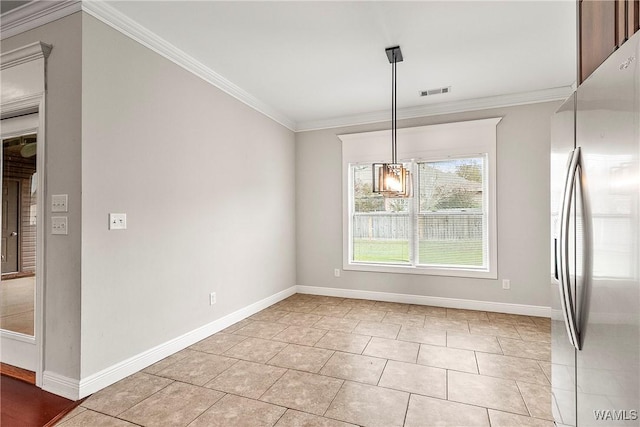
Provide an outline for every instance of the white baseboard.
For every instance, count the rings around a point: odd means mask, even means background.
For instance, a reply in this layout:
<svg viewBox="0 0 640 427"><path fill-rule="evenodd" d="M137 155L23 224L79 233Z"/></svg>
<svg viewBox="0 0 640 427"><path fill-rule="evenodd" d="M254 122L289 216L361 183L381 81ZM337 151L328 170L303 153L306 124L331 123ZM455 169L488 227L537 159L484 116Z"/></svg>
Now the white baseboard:
<svg viewBox="0 0 640 427"><path fill-rule="evenodd" d="M43 372L42 389L46 391L75 401L80 399L79 392L79 381L75 379L70 378L48 371Z"/></svg>
<svg viewBox="0 0 640 427"><path fill-rule="evenodd" d="M434 306L495 312L524 315L544 317L550 317L551 313L550 307L518 304L517 304L450 298L416 295L371 291L307 286L297 285L297 293L318 295L382 301Z"/></svg>
<svg viewBox="0 0 640 427"><path fill-rule="evenodd" d="M296 285L286 289L227 315L221 318L150 349L80 380L76 396L70 397L75 400L85 397L102 389L159 361L199 341L288 297L296 293ZM51 391L56 394L66 395Z"/></svg>

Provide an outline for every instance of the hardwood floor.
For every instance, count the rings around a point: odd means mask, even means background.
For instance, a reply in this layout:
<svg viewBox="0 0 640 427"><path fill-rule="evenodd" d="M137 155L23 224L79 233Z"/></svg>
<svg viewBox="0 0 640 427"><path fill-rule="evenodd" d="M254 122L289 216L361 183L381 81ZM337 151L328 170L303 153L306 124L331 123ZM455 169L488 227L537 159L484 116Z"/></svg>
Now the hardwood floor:
<svg viewBox="0 0 640 427"><path fill-rule="evenodd" d="M35 384L35 372L27 370L10 365L0 362L0 374L8 376L16 379L21 380L30 384Z"/></svg>
<svg viewBox="0 0 640 427"><path fill-rule="evenodd" d="M52 425L75 407L78 403L47 392L32 384L1 374L0 391L0 424L4 427L39 427Z"/></svg>

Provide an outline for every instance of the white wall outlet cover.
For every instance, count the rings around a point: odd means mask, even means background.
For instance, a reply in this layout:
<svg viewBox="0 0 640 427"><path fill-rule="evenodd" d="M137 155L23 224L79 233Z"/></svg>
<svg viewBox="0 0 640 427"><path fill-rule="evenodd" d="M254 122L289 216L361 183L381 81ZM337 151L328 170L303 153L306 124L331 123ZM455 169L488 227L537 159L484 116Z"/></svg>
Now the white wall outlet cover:
<svg viewBox="0 0 640 427"><path fill-rule="evenodd" d="M126 213L110 213L109 216L109 230L126 229L127 227L127 220Z"/></svg>
<svg viewBox="0 0 640 427"><path fill-rule="evenodd" d="M52 197L51 202L52 200L51 211L54 212L68 212L68 195L66 194L62 194L58 195L52 195Z"/></svg>
<svg viewBox="0 0 640 427"><path fill-rule="evenodd" d="M68 218L65 216L61 217L51 217L51 226L52 228L51 233L55 235L68 235Z"/></svg>

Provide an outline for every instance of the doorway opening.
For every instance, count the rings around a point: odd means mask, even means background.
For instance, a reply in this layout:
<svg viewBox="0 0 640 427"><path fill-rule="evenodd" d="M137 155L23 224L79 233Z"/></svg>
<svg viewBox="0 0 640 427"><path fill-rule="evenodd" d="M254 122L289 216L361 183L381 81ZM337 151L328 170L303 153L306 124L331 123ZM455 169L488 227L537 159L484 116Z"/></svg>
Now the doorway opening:
<svg viewBox="0 0 640 427"><path fill-rule="evenodd" d="M23 135L2 139L2 234L1 247L2 275L0 283L0 329L33 337L35 333L36 252L37 248L36 234L37 218L37 134L31 133Z"/></svg>

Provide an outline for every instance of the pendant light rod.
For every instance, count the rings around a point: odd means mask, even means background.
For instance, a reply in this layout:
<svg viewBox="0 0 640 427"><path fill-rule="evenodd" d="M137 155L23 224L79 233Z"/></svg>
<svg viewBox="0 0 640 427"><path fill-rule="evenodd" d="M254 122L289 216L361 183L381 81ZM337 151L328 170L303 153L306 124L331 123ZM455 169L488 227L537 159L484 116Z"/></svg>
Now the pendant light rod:
<svg viewBox="0 0 640 427"><path fill-rule="evenodd" d="M397 164L397 69L396 71L397 62L402 62L403 58L401 50L399 46L387 48L385 50L389 61L392 65L392 163Z"/></svg>

